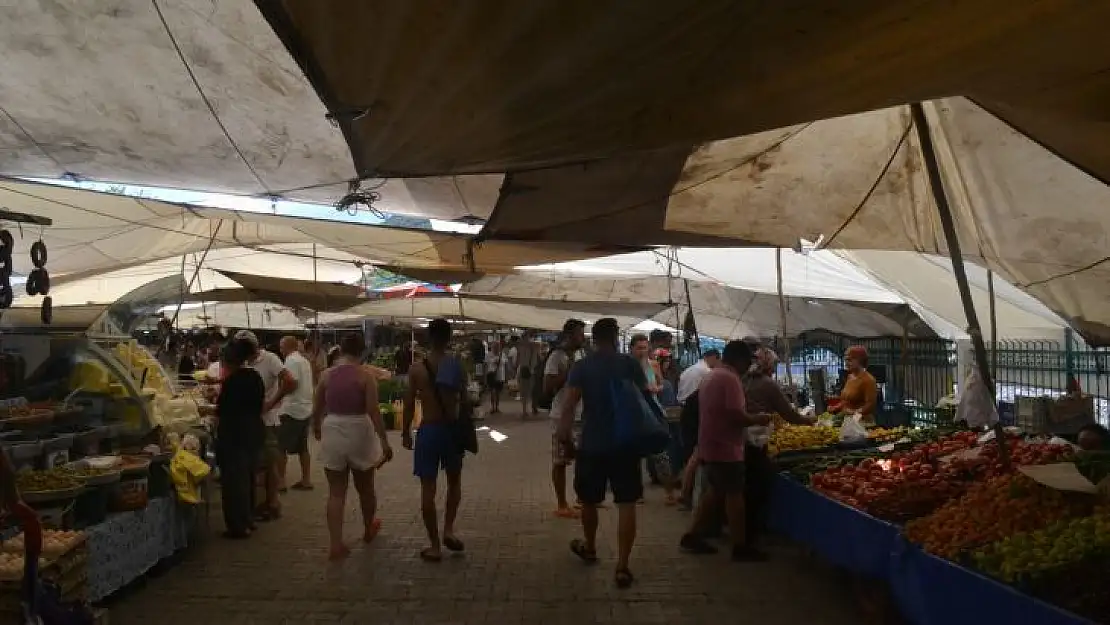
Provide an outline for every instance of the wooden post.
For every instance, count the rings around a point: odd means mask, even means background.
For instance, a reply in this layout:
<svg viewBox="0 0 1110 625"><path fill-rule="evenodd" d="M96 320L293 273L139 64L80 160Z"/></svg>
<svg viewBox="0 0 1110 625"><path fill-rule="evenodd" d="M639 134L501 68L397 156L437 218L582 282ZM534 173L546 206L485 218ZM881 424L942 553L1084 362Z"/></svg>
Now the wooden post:
<svg viewBox="0 0 1110 625"><path fill-rule="evenodd" d="M932 196L935 202L953 269L973 348L975 360L981 378L991 393L992 401L996 401L995 386L981 329L973 301L958 237L945 190L927 120L921 103L910 104L912 118L920 144ZM994 427L1001 462L1006 468L1010 467L1009 447L1006 443L1004 430L1000 422L996 422Z"/></svg>

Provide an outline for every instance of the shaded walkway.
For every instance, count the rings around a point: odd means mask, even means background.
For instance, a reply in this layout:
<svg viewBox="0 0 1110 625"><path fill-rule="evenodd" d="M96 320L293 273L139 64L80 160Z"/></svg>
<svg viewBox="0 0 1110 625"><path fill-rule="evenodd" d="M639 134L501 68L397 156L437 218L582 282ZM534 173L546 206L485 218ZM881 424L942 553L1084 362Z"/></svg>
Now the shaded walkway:
<svg viewBox="0 0 1110 625"><path fill-rule="evenodd" d="M214 534L177 567L112 605L112 625L274 623L536 624L639 623L758 623L762 625L849 625L861 620L834 574L784 546L772 547L773 561L759 564L732 564L724 555L700 559L679 553L675 543L689 517L662 505L662 491L649 488L647 504L641 507L640 535L632 563L639 583L625 592L614 588L611 580L615 541L615 510L604 512L599 538L602 566L586 569L568 552L568 541L578 535L577 522L553 518L549 480L549 424L545 420L522 422L512 415L487 423L508 437L501 444L483 437L481 455L467 458L459 531L468 548L465 556L430 565L415 557L424 542L415 480L411 476L411 454L394 442L397 458L378 475L383 533L371 548L357 547L349 560L335 566L326 564L323 475L316 476L316 491L285 496L285 519L265 526L250 541L224 541L214 535L222 526L217 508L212 515ZM350 502L347 533L353 539L358 533L354 502Z"/></svg>

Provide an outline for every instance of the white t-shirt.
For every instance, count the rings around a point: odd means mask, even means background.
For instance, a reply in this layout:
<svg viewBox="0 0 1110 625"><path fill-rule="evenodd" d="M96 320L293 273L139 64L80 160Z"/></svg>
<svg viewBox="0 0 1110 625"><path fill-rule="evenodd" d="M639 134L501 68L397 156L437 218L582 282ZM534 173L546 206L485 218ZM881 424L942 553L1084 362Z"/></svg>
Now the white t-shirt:
<svg viewBox="0 0 1110 625"><path fill-rule="evenodd" d="M311 416L313 400L313 375L311 363L299 352L292 352L285 360L284 367L290 374L297 384L296 389L283 398L278 411L279 415L287 415L295 419L302 420L307 419Z"/></svg>
<svg viewBox="0 0 1110 625"><path fill-rule="evenodd" d="M264 349L260 349L258 359L250 365L258 372L264 383L266 400L268 401L276 394L279 383L280 375L284 367L280 357ZM268 426L280 426L280 419L277 407L263 414L263 422Z"/></svg>
<svg viewBox="0 0 1110 625"><path fill-rule="evenodd" d="M699 388L700 384L710 372L711 370L705 360L700 360L696 363L683 371L679 379L676 396L679 402L684 402Z"/></svg>
<svg viewBox="0 0 1110 625"><path fill-rule="evenodd" d="M573 363L569 355L562 349L558 349L549 356L544 371L544 378L549 375L559 375L569 370ZM560 417L561 413L561 405L566 389L565 383L553 397L549 416L556 419ZM575 410L575 420L580 422L582 414L582 404L580 400ZM579 359L576 356L575 361Z"/></svg>

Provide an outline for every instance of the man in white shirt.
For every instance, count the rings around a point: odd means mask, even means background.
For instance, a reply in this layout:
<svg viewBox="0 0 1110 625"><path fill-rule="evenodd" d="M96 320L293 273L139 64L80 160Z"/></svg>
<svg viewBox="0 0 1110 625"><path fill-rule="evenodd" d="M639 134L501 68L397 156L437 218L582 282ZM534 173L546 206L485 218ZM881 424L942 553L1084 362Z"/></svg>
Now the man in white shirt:
<svg viewBox="0 0 1110 625"><path fill-rule="evenodd" d="M701 382L720 361L719 351L712 349L705 352L702 359L682 372L678 382L677 391L677 398L680 403L684 403L698 388Z"/></svg>
<svg viewBox="0 0 1110 625"><path fill-rule="evenodd" d="M545 393L553 397L549 414L552 419L552 477L557 503L556 516L563 518L577 518L578 514L568 503L566 494L567 486L566 468L572 463L575 450L560 439L556 432L568 374L575 361L578 352L585 342L584 322L576 319L569 319L564 324L559 347L549 356L545 365L543 381ZM582 409L579 403L575 413L576 420L574 438L578 439Z"/></svg>
<svg viewBox="0 0 1110 625"><path fill-rule="evenodd" d="M681 500L683 509L689 510L692 506L695 473L699 464L693 457L697 445L700 414L696 393L700 385L710 372L720 364L720 353L715 348L704 352L702 359L694 365L683 371L679 379L676 395L682 407L680 414L680 436L682 444L682 464L684 468L682 481L683 485Z"/></svg>
<svg viewBox="0 0 1110 625"><path fill-rule="evenodd" d="M279 485L283 488L286 483L286 473L289 456L299 456L301 471L301 480L290 487L295 490L311 490L310 456L308 448L308 434L313 402L313 366L301 352L299 342L296 337L286 336L281 339L280 349L285 361L283 366L295 382L294 390L284 397L277 411L280 421L278 436L280 451L277 464L279 479Z"/></svg>
<svg viewBox="0 0 1110 625"><path fill-rule="evenodd" d="M279 496L280 484L278 469L278 460L280 453L277 434L280 423L278 407L285 396L295 390L296 382L285 368L280 358L275 354L260 347L256 335L248 330L239 330L234 338L248 341L255 347L255 353L248 362L249 366L258 372L263 381L265 390L265 399L262 416L266 431L262 452L262 462L266 477L266 500L256 513L256 520L267 521L281 517Z"/></svg>

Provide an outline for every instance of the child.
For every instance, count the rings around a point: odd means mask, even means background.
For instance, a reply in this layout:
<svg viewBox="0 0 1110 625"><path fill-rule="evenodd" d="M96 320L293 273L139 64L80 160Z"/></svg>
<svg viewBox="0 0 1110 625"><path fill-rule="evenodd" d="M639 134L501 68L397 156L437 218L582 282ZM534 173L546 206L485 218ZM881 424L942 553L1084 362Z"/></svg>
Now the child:
<svg viewBox="0 0 1110 625"><path fill-rule="evenodd" d="M170 440L176 449L170 464L170 472L177 495L178 529L178 546L185 546L196 516L196 508L202 502L199 485L210 473L211 467L199 457L200 445L198 437L193 434L186 434L178 443L175 436Z"/></svg>

